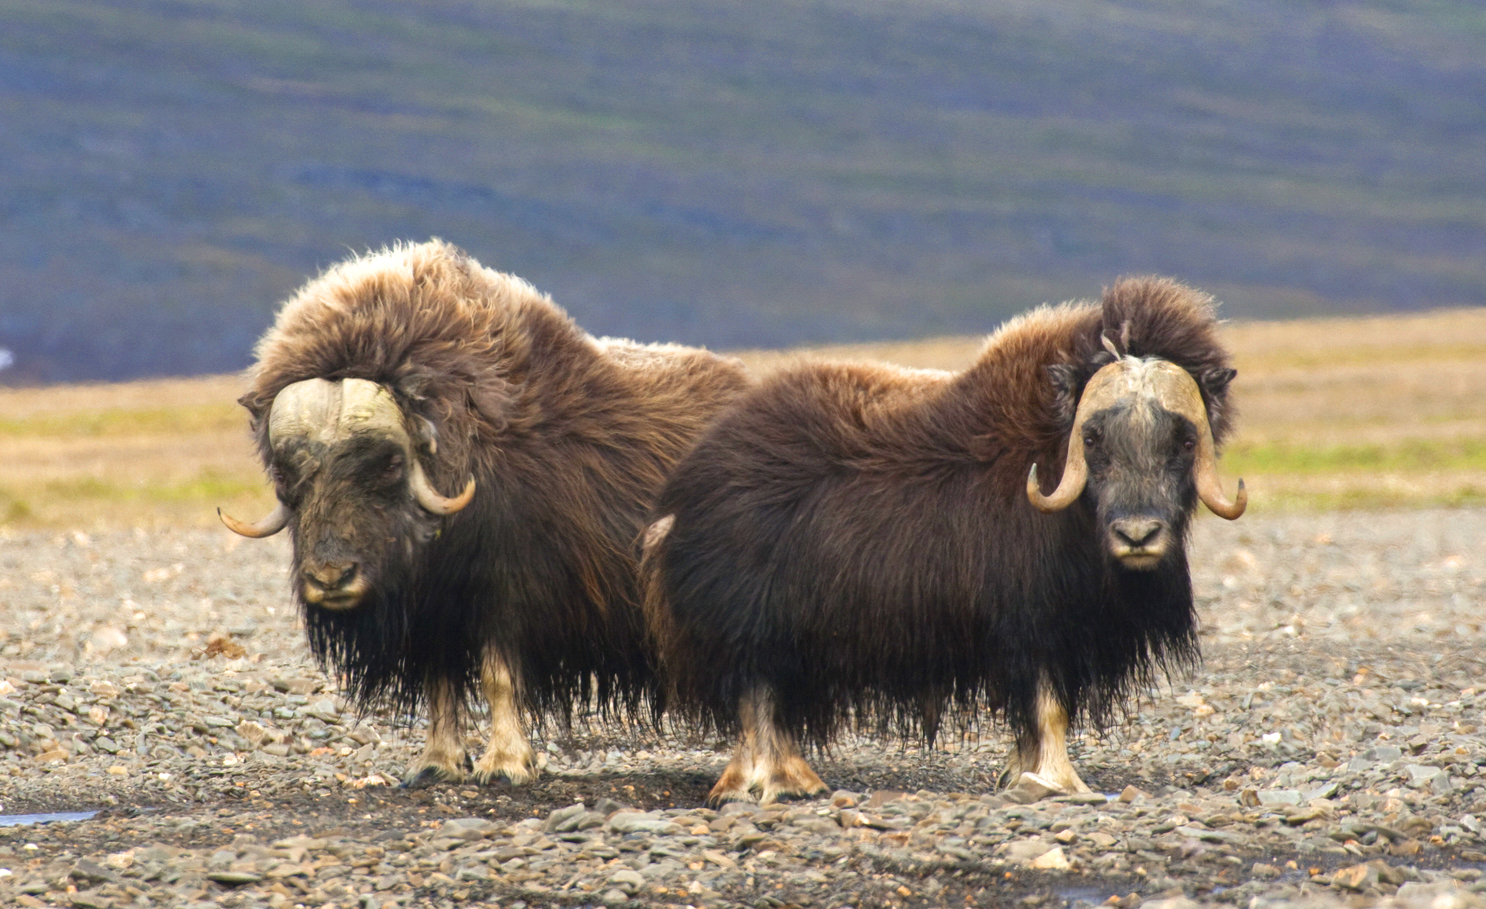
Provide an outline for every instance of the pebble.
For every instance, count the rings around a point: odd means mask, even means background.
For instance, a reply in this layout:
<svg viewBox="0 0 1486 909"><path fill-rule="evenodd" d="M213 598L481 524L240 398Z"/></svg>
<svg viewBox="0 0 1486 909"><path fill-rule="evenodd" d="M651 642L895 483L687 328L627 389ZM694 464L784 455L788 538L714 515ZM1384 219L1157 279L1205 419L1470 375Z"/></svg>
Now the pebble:
<svg viewBox="0 0 1486 909"><path fill-rule="evenodd" d="M1365 903L1419 909L1486 908L1486 674L1480 656L1481 602L1486 602L1486 511L1463 509L1356 519L1338 515L1250 516L1239 522L1198 521L1193 560L1206 661L1200 672L1140 696L1127 721L1073 738L1071 756L1095 792L1063 796L1027 774L1005 793L991 791L1009 743L996 727L934 748L854 737L812 764L836 788L829 796L761 808L740 802L709 809L700 800L727 757L709 742L595 725L538 739L548 769L533 787L396 788L401 772L421 747L422 728L375 711L360 719L309 659L287 587L283 541L240 541L198 531L108 535L17 535L0 552L0 811L105 810L91 821L0 828L0 905L452 906L493 900L505 905L821 906L847 904L1339 907Z"/></svg>

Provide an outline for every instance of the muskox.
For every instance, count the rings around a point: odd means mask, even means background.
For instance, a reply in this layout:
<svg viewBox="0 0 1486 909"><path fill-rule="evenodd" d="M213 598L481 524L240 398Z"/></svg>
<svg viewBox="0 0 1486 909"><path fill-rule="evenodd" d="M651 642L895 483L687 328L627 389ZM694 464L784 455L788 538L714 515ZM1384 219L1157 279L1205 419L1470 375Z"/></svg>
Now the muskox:
<svg viewBox="0 0 1486 909"><path fill-rule="evenodd" d="M646 534L646 612L682 713L742 739L710 797L711 801L816 794L826 786L800 755L799 743L827 744L849 720L932 740L946 716L974 718L981 709L1003 717L1016 739L1004 779L1031 772L1065 792L1087 790L1068 758L1064 739L1071 721L1102 723L1137 689L1198 656L1185 538L1197 500L1230 520L1245 510L1243 486L1231 502L1220 492L1215 451L1230 429L1229 384L1235 373L1219 340L1212 298L1165 278L1122 279L1097 302L1041 308L1003 325L963 373L937 373L871 365L806 365L773 376L730 406L680 462L657 499L657 520Z"/></svg>
<svg viewBox="0 0 1486 909"><path fill-rule="evenodd" d="M244 396L259 455L274 483L278 507L256 525L222 518L237 533L259 538L288 527L292 538L292 581L315 659L339 675L350 699L363 710L384 705L403 718L426 702L429 712L426 749L408 774L411 785L463 779L529 781L538 768L524 723L554 717L569 721L576 707L633 712L655 702L655 665L647 646L637 573L640 538L652 501L670 467L717 409L746 385L741 364L702 350L592 338L546 297L517 277L487 269L454 246L435 240L350 259L309 282L288 301L260 343ZM479 690L490 703L492 731L487 751L469 768L462 733L468 699Z"/></svg>

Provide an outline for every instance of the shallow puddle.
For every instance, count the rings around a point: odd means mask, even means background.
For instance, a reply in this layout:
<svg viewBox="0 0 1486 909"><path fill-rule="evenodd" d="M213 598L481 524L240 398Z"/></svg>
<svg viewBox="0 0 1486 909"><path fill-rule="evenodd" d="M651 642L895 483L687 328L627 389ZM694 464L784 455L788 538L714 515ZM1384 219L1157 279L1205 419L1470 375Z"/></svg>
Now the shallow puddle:
<svg viewBox="0 0 1486 909"><path fill-rule="evenodd" d="M80 821L90 819L96 815L98 811L84 811L82 812L65 812L9 815L0 815L0 827L32 825L59 822Z"/></svg>

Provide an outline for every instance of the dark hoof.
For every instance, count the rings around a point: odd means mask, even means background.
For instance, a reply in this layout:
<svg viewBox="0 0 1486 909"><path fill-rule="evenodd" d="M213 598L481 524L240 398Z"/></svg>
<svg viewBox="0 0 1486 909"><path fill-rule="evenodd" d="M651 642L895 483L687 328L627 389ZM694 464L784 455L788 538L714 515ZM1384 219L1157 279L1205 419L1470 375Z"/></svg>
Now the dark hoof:
<svg viewBox="0 0 1486 909"><path fill-rule="evenodd" d="M514 788L516 785L506 773L502 772L487 774L476 772L470 775L469 782L482 787Z"/></svg>
<svg viewBox="0 0 1486 909"><path fill-rule="evenodd" d="M428 788L453 781L447 772L441 768L433 766L426 766L410 777L405 779L401 784L401 788L408 789L419 789Z"/></svg>

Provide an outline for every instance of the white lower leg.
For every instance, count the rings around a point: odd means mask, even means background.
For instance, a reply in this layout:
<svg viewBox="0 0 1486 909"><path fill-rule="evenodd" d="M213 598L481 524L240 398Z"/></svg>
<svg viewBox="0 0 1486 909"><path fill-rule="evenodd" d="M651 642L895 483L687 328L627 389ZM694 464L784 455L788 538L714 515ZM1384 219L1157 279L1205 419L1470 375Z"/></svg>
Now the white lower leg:
<svg viewBox="0 0 1486 909"><path fill-rule="evenodd" d="M491 733L487 749L475 766L474 777L482 784L501 777L519 785L531 781L537 774L535 755L523 727L516 698L517 694L513 676L505 661L494 655L486 658L482 671L482 684L490 707Z"/></svg>
<svg viewBox="0 0 1486 909"><path fill-rule="evenodd" d="M453 685L445 680L438 680L431 685L429 691L429 722L424 752L411 768L409 783L443 781L455 782L464 779L466 754L462 739L461 709Z"/></svg>
<svg viewBox="0 0 1486 909"><path fill-rule="evenodd" d="M1068 714L1046 684L1039 686L1037 698L1036 741L1025 751L1019 742L1009 759L1004 781L1014 785L1023 772L1032 772L1064 792L1089 792L1089 788L1081 779L1068 758L1067 749Z"/></svg>
<svg viewBox="0 0 1486 909"><path fill-rule="evenodd" d="M743 697L739 713L743 734L733 758L708 797L714 803L731 800L751 800L756 792L760 804L770 804L782 796L810 796L826 791L827 787L803 759L793 738L776 724L772 696L765 690L759 690Z"/></svg>

